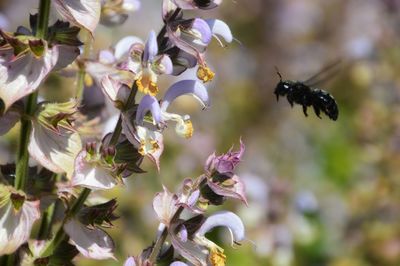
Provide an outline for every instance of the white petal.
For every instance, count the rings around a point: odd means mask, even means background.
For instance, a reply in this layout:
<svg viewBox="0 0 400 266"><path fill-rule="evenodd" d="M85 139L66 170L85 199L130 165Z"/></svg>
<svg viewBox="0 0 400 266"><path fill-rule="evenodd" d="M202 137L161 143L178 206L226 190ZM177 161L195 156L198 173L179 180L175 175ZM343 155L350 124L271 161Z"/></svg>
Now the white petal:
<svg viewBox="0 0 400 266"><path fill-rule="evenodd" d="M87 29L93 34L94 31L98 23L100 18L101 8L101 4L99 0L54 0L53 3L58 11L61 15L63 17L70 22L78 25Z"/></svg>
<svg viewBox="0 0 400 266"><path fill-rule="evenodd" d="M0 59L0 97L3 101L5 105L5 111L15 102L20 99L36 90L37 88L43 80L53 68L56 64L58 59L59 53L57 46L47 50L41 58L37 58L31 53L27 53L11 61L4 57Z"/></svg>
<svg viewBox="0 0 400 266"><path fill-rule="evenodd" d="M117 180L111 175L111 172L95 163L90 163L86 161L87 152L85 151L80 152L75 161L75 170L74 174L72 178L72 186L80 186L88 188L94 190L106 189L110 189L114 187L118 184Z"/></svg>
<svg viewBox="0 0 400 266"><path fill-rule="evenodd" d="M157 193L153 201L153 207L161 223L162 223L168 226L171 219L175 213L178 208L177 206L178 200L177 196L174 194L170 192L164 187L164 191L162 192Z"/></svg>
<svg viewBox="0 0 400 266"><path fill-rule="evenodd" d="M119 60L125 56L127 56L129 52L132 45L136 43L137 43L143 44L143 41L139 38L135 36L127 36L118 41L117 44L115 46L115 50L114 54L117 60Z"/></svg>
<svg viewBox="0 0 400 266"><path fill-rule="evenodd" d="M75 158L82 148L81 140L79 134L75 132L67 132L66 130L60 129L60 135L54 132L39 125L39 123L34 121L28 148L30 155L44 167L56 173L61 173L65 172L69 178L72 176L74 169L74 164Z"/></svg>
<svg viewBox="0 0 400 266"><path fill-rule="evenodd" d="M110 236L102 230L98 228L90 229L76 220L71 218L64 226L64 230L70 237L71 242L73 243L82 255L88 258L101 260L106 259L114 258L113 252L114 248L114 244Z"/></svg>
<svg viewBox="0 0 400 266"><path fill-rule="evenodd" d="M25 201L21 209L17 212L14 211L11 201L4 206L0 208L0 256L5 254L9 254L15 252L18 247L27 241L30 235L32 226L35 221L40 218L39 205L39 201L33 202Z"/></svg>
<svg viewBox="0 0 400 266"><path fill-rule="evenodd" d="M231 43L233 39L233 37L230 29L228 25L224 22L220 20L216 19L207 19L206 21L210 28L214 36L215 35L223 37L226 42Z"/></svg>

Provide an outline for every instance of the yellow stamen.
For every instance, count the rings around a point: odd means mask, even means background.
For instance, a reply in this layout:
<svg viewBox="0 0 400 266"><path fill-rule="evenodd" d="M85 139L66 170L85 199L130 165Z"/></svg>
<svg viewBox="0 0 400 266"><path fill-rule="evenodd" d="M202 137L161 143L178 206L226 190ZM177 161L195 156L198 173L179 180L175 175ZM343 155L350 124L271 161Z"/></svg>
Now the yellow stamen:
<svg viewBox="0 0 400 266"><path fill-rule="evenodd" d="M226 256L223 252L223 249L211 249L210 252L210 257L211 265L216 266L225 266L226 264Z"/></svg>
<svg viewBox="0 0 400 266"><path fill-rule="evenodd" d="M151 140L147 142L145 141L147 140L141 140L140 142L140 146L138 150L139 153L143 156L150 153L150 154L153 153L160 148L160 147L157 141L155 140Z"/></svg>
<svg viewBox="0 0 400 266"><path fill-rule="evenodd" d="M215 74L212 70L205 65L200 65L197 71L197 77L205 83L210 81L214 78Z"/></svg>
<svg viewBox="0 0 400 266"><path fill-rule="evenodd" d="M139 91L145 94L149 94L153 96L157 95L157 94L159 91L158 87L156 83L142 77L136 81L136 82Z"/></svg>
<svg viewBox="0 0 400 266"><path fill-rule="evenodd" d="M178 121L176 127L176 131L178 135L187 139L192 137L194 129L193 128L192 121L191 123L190 119L184 119L186 120L181 119L183 120Z"/></svg>
<svg viewBox="0 0 400 266"><path fill-rule="evenodd" d="M93 80L91 76L87 74L85 74L84 77L84 83L86 87L91 87L93 84Z"/></svg>

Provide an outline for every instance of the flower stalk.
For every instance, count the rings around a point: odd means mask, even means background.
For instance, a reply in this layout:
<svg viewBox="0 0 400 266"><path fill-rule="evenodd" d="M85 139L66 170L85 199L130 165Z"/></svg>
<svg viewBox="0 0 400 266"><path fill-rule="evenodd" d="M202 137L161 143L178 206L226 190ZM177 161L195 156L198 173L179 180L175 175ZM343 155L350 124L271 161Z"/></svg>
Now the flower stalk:
<svg viewBox="0 0 400 266"><path fill-rule="evenodd" d="M36 109L38 93L37 91L28 96L25 112L26 116L23 116L21 120L21 130L18 153L17 155L16 176L14 185L17 190L24 190L26 186L27 180L27 174L29 157L28 148L29 139L30 133L32 129L31 121L24 117L31 117ZM37 26L36 37L41 39L45 39L47 34L50 10L51 0L40 0L39 11Z"/></svg>

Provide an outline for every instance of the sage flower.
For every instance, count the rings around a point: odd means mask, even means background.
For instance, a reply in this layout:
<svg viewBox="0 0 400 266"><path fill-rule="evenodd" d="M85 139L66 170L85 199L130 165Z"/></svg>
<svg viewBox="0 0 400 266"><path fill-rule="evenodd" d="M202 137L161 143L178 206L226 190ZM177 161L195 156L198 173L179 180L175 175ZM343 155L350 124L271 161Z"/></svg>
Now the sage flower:
<svg viewBox="0 0 400 266"><path fill-rule="evenodd" d="M160 91L157 84L157 76L164 74L172 74L172 63L168 55L158 55L158 49L157 38L155 32L151 31L147 40L144 46L142 46L138 43L132 46L130 56L127 62L120 67L123 69L128 70L134 73L137 86L140 91L146 94L155 95Z"/></svg>
<svg viewBox="0 0 400 266"><path fill-rule="evenodd" d="M33 223L40 218L39 201L28 201L26 195L21 191L16 191L14 188L0 184L0 256L13 253L23 244L27 241L30 235Z"/></svg>

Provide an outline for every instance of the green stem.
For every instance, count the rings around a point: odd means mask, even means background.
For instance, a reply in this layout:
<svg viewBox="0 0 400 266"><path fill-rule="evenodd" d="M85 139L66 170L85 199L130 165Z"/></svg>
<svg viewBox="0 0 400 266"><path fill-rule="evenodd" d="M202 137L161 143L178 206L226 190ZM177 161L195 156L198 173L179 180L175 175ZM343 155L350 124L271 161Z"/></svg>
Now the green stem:
<svg viewBox="0 0 400 266"><path fill-rule="evenodd" d="M54 251L62 242L65 239L66 235L63 228L64 224L66 223L68 219L76 215L79 210L81 209L85 202L91 192L91 190L85 187L79 196L74 202L72 206L67 213L60 227L56 233L54 237L48 244L44 250L41 254L41 257L44 257L51 256Z"/></svg>
<svg viewBox="0 0 400 266"><path fill-rule="evenodd" d="M76 96L79 101L81 101L83 97L84 85L85 78L86 72L83 65L79 64L79 69L77 77L77 81ZM92 40L91 36L89 32L85 32L86 37L85 39L85 43L83 47L83 52L82 57L83 61L89 57L92 43Z"/></svg>
<svg viewBox="0 0 400 266"><path fill-rule="evenodd" d="M22 117L21 122L21 127L18 152L17 155L16 176L14 185L17 190L25 190L26 185L27 181L27 175L29 155L28 150L29 137L32 129L31 121L30 121ZM40 0L38 21L37 26L36 37L42 39L46 37L48 28L48 24L50 9L51 0ZM36 107L38 92L36 91L28 96L27 103L25 109L25 114L29 117L33 116Z"/></svg>
<svg viewBox="0 0 400 266"><path fill-rule="evenodd" d="M153 248L148 260L152 266L155 262L156 264L157 257L161 250L162 246L166 239L168 235L168 227L165 227L158 239L156 241ZM171 223L172 223L177 219L178 219L180 215L184 209L183 207L179 207L172 218L170 222Z"/></svg>

